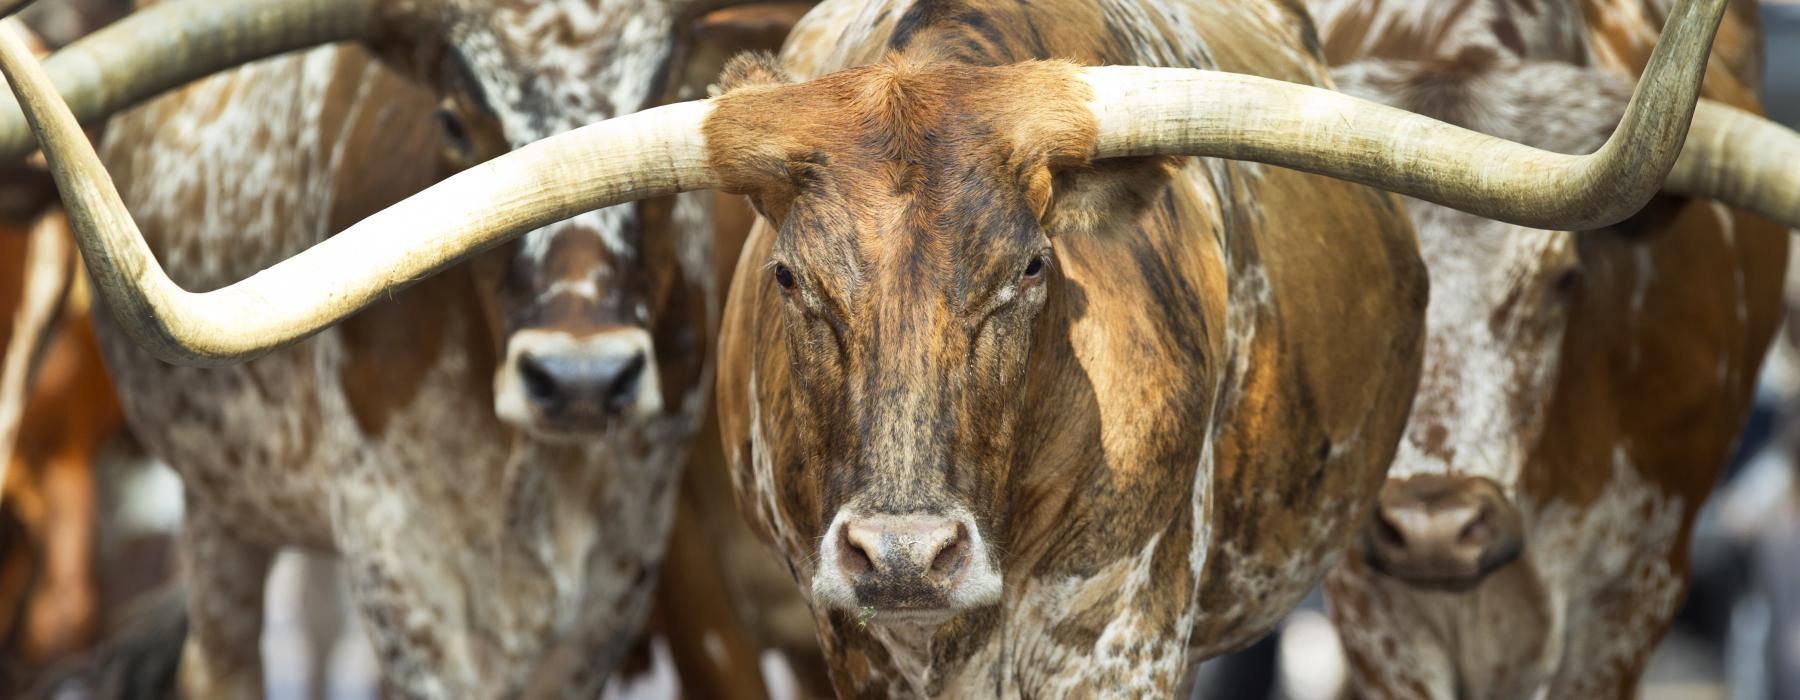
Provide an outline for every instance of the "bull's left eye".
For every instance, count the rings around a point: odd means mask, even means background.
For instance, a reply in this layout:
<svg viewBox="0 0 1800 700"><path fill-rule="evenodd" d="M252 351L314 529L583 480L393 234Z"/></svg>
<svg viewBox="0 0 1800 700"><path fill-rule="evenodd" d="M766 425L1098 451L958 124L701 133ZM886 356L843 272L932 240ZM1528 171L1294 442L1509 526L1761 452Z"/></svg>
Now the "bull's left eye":
<svg viewBox="0 0 1800 700"><path fill-rule="evenodd" d="M1021 279L1025 281L1030 281L1038 279L1042 276L1046 265L1044 256L1040 254L1032 257L1029 261L1022 275Z"/></svg>
<svg viewBox="0 0 1800 700"><path fill-rule="evenodd" d="M776 263L773 270L774 279L780 287L785 290L793 290L796 284L796 280L791 270L784 264L780 263Z"/></svg>
<svg viewBox="0 0 1800 700"><path fill-rule="evenodd" d="M1555 294L1565 298L1573 295L1581 284L1582 280L1582 273L1579 267L1564 270L1554 280L1552 286Z"/></svg>
<svg viewBox="0 0 1800 700"><path fill-rule="evenodd" d="M460 155L466 155L473 151L473 144L466 129L458 116L450 109L441 107L436 111L435 115L450 146L457 150Z"/></svg>

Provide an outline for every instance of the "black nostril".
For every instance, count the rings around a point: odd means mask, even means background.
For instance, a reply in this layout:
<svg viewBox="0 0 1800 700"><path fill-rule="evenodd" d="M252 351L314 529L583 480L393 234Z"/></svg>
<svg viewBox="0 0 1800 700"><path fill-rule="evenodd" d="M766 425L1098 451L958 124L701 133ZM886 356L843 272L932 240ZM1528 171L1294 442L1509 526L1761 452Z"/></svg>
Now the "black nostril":
<svg viewBox="0 0 1800 700"><path fill-rule="evenodd" d="M942 576L953 574L961 568L966 559L968 548L966 534L962 525L958 524L951 539L936 555L931 562L930 571L933 575Z"/></svg>
<svg viewBox="0 0 1800 700"><path fill-rule="evenodd" d="M1494 529L1491 523L1495 517L1492 505L1483 504L1475 516L1458 532L1458 542L1465 544L1483 544L1492 538Z"/></svg>
<svg viewBox="0 0 1800 700"><path fill-rule="evenodd" d="M539 359L529 354L519 356L518 365L518 373L529 396L534 400L541 403L551 403L557 398L558 384L548 367Z"/></svg>
<svg viewBox="0 0 1800 700"><path fill-rule="evenodd" d="M840 552L840 567L846 575L857 576L874 570L874 563L868 552L864 550L862 546L848 537L846 528L840 536L839 548Z"/></svg>
<svg viewBox="0 0 1800 700"><path fill-rule="evenodd" d="M1376 539L1382 543L1392 547L1404 549L1406 545L1406 537L1401 531L1387 516L1386 512L1378 512L1376 517L1375 528Z"/></svg>
<svg viewBox="0 0 1800 700"><path fill-rule="evenodd" d="M634 354L618 371L611 380L605 391L607 407L614 411L621 410L635 400L638 386L646 363L646 355L640 352Z"/></svg>

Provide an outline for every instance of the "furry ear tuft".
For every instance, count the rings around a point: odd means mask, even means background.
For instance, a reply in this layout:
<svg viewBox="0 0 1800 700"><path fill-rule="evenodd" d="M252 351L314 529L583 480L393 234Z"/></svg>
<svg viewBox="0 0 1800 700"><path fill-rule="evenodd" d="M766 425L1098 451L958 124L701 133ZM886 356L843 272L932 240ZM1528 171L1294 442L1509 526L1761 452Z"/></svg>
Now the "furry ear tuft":
<svg viewBox="0 0 1800 700"><path fill-rule="evenodd" d="M773 53L759 51L738 54L726 64L720 76L717 87L717 94L724 94L741 88L763 86L770 86L794 83L793 79L782 66L780 61Z"/></svg>

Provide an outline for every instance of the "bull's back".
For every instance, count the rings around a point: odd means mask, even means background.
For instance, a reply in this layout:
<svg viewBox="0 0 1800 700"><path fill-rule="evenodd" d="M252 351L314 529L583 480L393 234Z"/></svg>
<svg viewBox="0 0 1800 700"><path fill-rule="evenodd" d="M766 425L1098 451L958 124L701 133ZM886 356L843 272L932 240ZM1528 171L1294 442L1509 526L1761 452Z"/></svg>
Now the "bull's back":
<svg viewBox="0 0 1800 700"><path fill-rule="evenodd" d="M174 281L193 292L219 288L286 258L436 180L437 149L428 94L373 62L357 48L329 47L271 59L194 83L113 119L101 148L102 157L151 247ZM159 362L128 340L104 312L97 315L102 344L129 420L152 451L183 473L189 492L218 517L241 523L253 538L329 547L328 512L332 473L366 463L384 444L410 440L391 427L433 395L439 413L470 405L467 425L482 426L490 403L457 398L485 392L492 365L478 337L481 321L464 273L452 271L375 306L320 335L240 366L211 369L176 367Z"/></svg>

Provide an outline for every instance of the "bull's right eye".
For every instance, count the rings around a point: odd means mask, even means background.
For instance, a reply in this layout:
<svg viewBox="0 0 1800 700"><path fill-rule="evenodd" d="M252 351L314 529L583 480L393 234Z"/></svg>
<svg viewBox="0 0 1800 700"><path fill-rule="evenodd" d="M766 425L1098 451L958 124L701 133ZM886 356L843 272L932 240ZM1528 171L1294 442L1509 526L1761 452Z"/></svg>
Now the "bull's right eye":
<svg viewBox="0 0 1800 700"><path fill-rule="evenodd" d="M457 150L459 155L468 155L473 149L473 145L467 130L460 119L449 108L439 108L435 113L445 136L451 147Z"/></svg>
<svg viewBox="0 0 1800 700"><path fill-rule="evenodd" d="M1022 274L1023 280L1034 280L1039 278L1042 274L1045 264L1044 259L1042 255L1038 255L1031 258Z"/></svg>
<svg viewBox="0 0 1800 700"><path fill-rule="evenodd" d="M795 288L796 280L791 270L785 264L779 263L775 263L773 270L773 274L776 282L782 289L791 291Z"/></svg>

